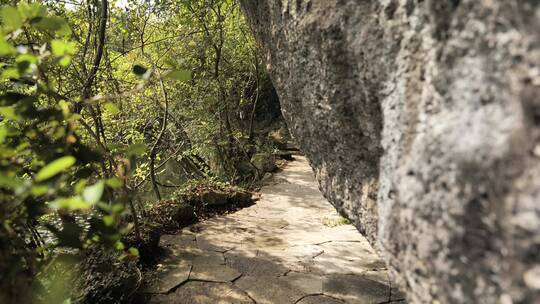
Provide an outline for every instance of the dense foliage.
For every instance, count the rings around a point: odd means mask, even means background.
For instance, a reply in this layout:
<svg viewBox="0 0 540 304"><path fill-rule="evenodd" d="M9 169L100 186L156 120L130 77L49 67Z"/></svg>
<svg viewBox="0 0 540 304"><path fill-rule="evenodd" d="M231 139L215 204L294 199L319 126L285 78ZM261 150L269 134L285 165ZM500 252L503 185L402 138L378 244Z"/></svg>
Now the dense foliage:
<svg viewBox="0 0 540 304"><path fill-rule="evenodd" d="M140 238L140 221L144 221L144 211L156 201L167 199L179 188L195 181L209 181L247 186L264 174L252 161L254 154L271 151L273 147L259 133L264 134L280 114L269 80L259 63L253 41L249 35L237 3L233 0L168 0L142 1L75 0L71 1L2 1L0 37L0 226L0 303L10 300L32 301L39 296L42 300L55 293L46 273L60 256L77 254L94 246L117 251L119 260L137 259L138 250L122 244L122 236L129 232ZM35 283L37 274L44 274L45 280Z"/></svg>

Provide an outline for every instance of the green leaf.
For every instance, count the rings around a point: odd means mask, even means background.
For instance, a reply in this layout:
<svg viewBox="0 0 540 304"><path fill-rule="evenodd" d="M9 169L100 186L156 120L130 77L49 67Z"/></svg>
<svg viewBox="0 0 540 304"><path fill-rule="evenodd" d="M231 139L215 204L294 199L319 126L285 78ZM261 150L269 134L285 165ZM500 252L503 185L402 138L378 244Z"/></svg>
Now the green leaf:
<svg viewBox="0 0 540 304"><path fill-rule="evenodd" d="M108 186L114 189L116 189L122 187L123 184L121 180L117 178L110 178L105 181L107 185Z"/></svg>
<svg viewBox="0 0 540 304"><path fill-rule="evenodd" d="M133 73L138 77L143 80L148 80L150 77L152 73L152 69L148 69L140 65L134 65L132 69Z"/></svg>
<svg viewBox="0 0 540 304"><path fill-rule="evenodd" d="M133 73L137 75L139 77L143 77L144 74L147 73L148 69L140 65L134 65L132 69Z"/></svg>
<svg viewBox="0 0 540 304"><path fill-rule="evenodd" d="M135 143L137 144L133 144L128 147L127 154L130 156L139 156L143 155L146 151L146 145L142 143Z"/></svg>
<svg viewBox="0 0 540 304"><path fill-rule="evenodd" d="M86 185L87 181L86 179L81 179L75 184L74 188L74 192L77 194L81 194L83 191Z"/></svg>
<svg viewBox="0 0 540 304"><path fill-rule="evenodd" d="M114 214L119 214L123 212L124 210L124 206L122 204L118 203L113 205L112 204L111 211Z"/></svg>
<svg viewBox="0 0 540 304"><path fill-rule="evenodd" d="M30 68L32 67L30 62L26 61L21 61L16 64L19 75L25 75L31 72L32 69Z"/></svg>
<svg viewBox="0 0 540 304"><path fill-rule="evenodd" d="M42 5L38 3L30 3L22 2L18 4L18 9L20 13L20 14L24 19L31 20L36 20L36 18L44 17L47 13L47 12L46 8Z"/></svg>
<svg viewBox="0 0 540 304"><path fill-rule="evenodd" d="M64 21L61 25L59 29L57 31L56 29L56 34L61 37L66 37L71 35L72 31L69 25Z"/></svg>
<svg viewBox="0 0 540 304"><path fill-rule="evenodd" d="M14 107L8 106L6 107L0 107L0 116L4 117L6 119L16 121L20 120L20 117L16 114L15 109Z"/></svg>
<svg viewBox="0 0 540 304"><path fill-rule="evenodd" d="M118 250L123 250L125 249L125 245L120 241L119 241L115 244L115 248Z"/></svg>
<svg viewBox="0 0 540 304"><path fill-rule="evenodd" d="M121 112L120 111L120 110L114 103L108 102L104 104L104 106L105 110L111 114L111 115L115 115Z"/></svg>
<svg viewBox="0 0 540 304"><path fill-rule="evenodd" d="M166 77L172 79L183 82L191 80L192 76L190 71L186 70L174 70L167 73Z"/></svg>
<svg viewBox="0 0 540 304"><path fill-rule="evenodd" d="M65 67L69 66L70 62L71 64L72 57L70 55L66 55L61 58L59 62L60 66Z"/></svg>
<svg viewBox="0 0 540 304"><path fill-rule="evenodd" d="M11 188L13 189L18 187L23 184L22 183L21 181L13 177L5 176L7 175L0 174L0 187Z"/></svg>
<svg viewBox="0 0 540 304"><path fill-rule="evenodd" d="M104 191L105 182L101 181L99 181L93 185L88 187L83 191L82 196L83 197L85 201L93 205L100 201Z"/></svg>
<svg viewBox="0 0 540 304"><path fill-rule="evenodd" d="M8 68L3 71L0 77L0 78L5 79L18 79L20 76L19 72L17 68Z"/></svg>
<svg viewBox="0 0 540 304"><path fill-rule="evenodd" d="M51 48L53 55L59 57L67 55L74 55L76 52L76 43L74 42L67 41L55 39L51 41Z"/></svg>
<svg viewBox="0 0 540 304"><path fill-rule="evenodd" d="M103 217L103 221L106 227L107 226L113 226L113 225L115 221L115 220L114 216L108 215Z"/></svg>
<svg viewBox="0 0 540 304"><path fill-rule="evenodd" d="M7 126L3 125L0 125L0 144L4 143L5 140L9 133Z"/></svg>
<svg viewBox="0 0 540 304"><path fill-rule="evenodd" d="M54 200L50 205L52 209L57 209L78 210L86 210L90 208L91 206L88 202L84 201L81 197L72 197L70 198L62 198Z"/></svg>
<svg viewBox="0 0 540 304"><path fill-rule="evenodd" d="M36 186L32 186L31 191L32 195L36 196L40 196L45 194L49 191L49 187L45 185L34 185Z"/></svg>
<svg viewBox="0 0 540 304"><path fill-rule="evenodd" d="M27 62L31 64L37 64L38 62L38 60L37 56L30 54L22 54L17 56L15 61L18 63L23 62Z"/></svg>
<svg viewBox="0 0 540 304"><path fill-rule="evenodd" d="M35 177L36 182L40 182L46 180L60 173L61 172L66 170L72 166L76 163L75 157L71 156L65 156L55 160L47 165L38 172Z"/></svg>
<svg viewBox="0 0 540 304"><path fill-rule="evenodd" d="M0 11L0 16L2 19L5 27L10 31L12 31L18 29L23 26L23 21L18 10L14 7L10 6L4 6Z"/></svg>
<svg viewBox="0 0 540 304"><path fill-rule="evenodd" d="M139 255L139 250L137 248L131 247L128 250L128 252L133 256L134 256L138 257Z"/></svg>
<svg viewBox="0 0 540 304"><path fill-rule="evenodd" d="M64 19L60 17L53 16L51 17L44 17L34 24L38 29L51 32L55 32L59 36L68 36L71 34L71 30L69 26Z"/></svg>
<svg viewBox="0 0 540 304"><path fill-rule="evenodd" d="M16 49L8 42L5 39L0 32L0 55L2 56L13 55L16 53Z"/></svg>

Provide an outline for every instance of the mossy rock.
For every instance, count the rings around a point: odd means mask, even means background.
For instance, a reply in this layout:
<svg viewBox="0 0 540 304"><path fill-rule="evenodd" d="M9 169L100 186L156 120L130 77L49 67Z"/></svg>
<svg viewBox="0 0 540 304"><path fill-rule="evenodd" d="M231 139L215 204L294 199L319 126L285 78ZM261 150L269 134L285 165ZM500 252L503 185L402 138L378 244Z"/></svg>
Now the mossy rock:
<svg viewBox="0 0 540 304"><path fill-rule="evenodd" d="M235 204L242 207L250 205L252 201L252 194L249 192L237 187L230 187L222 190L220 189L208 189L203 192L199 194L199 198L200 202L209 207L214 207L223 206L227 204Z"/></svg>
<svg viewBox="0 0 540 304"><path fill-rule="evenodd" d="M289 161L293 161L294 159L294 153L290 151L281 151L281 150L279 151L274 153L275 157L277 157L277 158Z"/></svg>
<svg viewBox="0 0 540 304"><path fill-rule="evenodd" d="M196 220L196 216L194 207L191 205L186 203L182 203L177 206L175 219L178 223L187 224L192 222Z"/></svg>
<svg viewBox="0 0 540 304"><path fill-rule="evenodd" d="M256 168L262 173L267 172L271 172L275 170L277 168L275 162L275 156L269 153L258 153L254 155L253 154L251 161Z"/></svg>
<svg viewBox="0 0 540 304"><path fill-rule="evenodd" d="M188 198L180 197L178 199L162 201L156 203L147 211L146 222L158 225L161 229L176 228L188 225L192 223L196 220L195 207Z"/></svg>
<svg viewBox="0 0 540 304"><path fill-rule="evenodd" d="M224 205L228 203L229 194L223 191L215 189L208 189L203 192L199 194L199 198L202 203L207 205L210 206L220 206Z"/></svg>
<svg viewBox="0 0 540 304"><path fill-rule="evenodd" d="M239 188L234 187L234 188L230 189L232 190L229 194L228 199L230 203L236 204L241 207L244 207L249 206L253 203L252 193Z"/></svg>

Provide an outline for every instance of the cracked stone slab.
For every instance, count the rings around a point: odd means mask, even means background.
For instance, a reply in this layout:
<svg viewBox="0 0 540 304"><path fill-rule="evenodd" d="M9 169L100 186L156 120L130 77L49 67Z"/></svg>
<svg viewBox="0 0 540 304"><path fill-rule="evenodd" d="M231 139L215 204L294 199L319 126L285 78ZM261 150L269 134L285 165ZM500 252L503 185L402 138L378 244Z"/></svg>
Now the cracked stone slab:
<svg viewBox="0 0 540 304"><path fill-rule="evenodd" d="M208 281L215 282L221 282L225 283L227 282L231 282L240 277L242 274L234 269L224 265L202 264L194 264L189 277L190 280Z"/></svg>
<svg viewBox="0 0 540 304"><path fill-rule="evenodd" d="M302 246L297 246L278 248L261 248L258 252L257 257L274 261L294 272L311 272L309 267L313 262L313 258L323 253L322 249L315 245L304 245Z"/></svg>
<svg viewBox="0 0 540 304"><path fill-rule="evenodd" d="M203 250L219 252L223 253L232 249L239 245L236 243L225 241L224 240L223 236L220 238L214 236L214 237L205 236L201 235L197 235L196 241L198 248Z"/></svg>
<svg viewBox="0 0 540 304"><path fill-rule="evenodd" d="M225 261L222 253L215 251L202 250L198 248L169 248L169 255L175 259L189 262L192 264L205 264L220 265L224 265Z"/></svg>
<svg viewBox="0 0 540 304"><path fill-rule="evenodd" d="M284 274L288 272L288 269L279 263L265 259L254 257L247 257L236 255L228 255L226 261L227 266L232 268L245 275L251 276L264 277L276 277Z"/></svg>
<svg viewBox="0 0 540 304"><path fill-rule="evenodd" d="M281 237L277 236L275 232L269 232L267 233L263 233L258 235L246 237L243 241L244 242L252 244L257 247L261 248L282 247L286 245L288 245Z"/></svg>
<svg viewBox="0 0 540 304"><path fill-rule="evenodd" d="M357 259L365 255L378 257L375 252L372 248L370 244L366 242L351 242L335 241L334 241L318 245L328 254L337 255L341 255L347 258L353 258Z"/></svg>
<svg viewBox="0 0 540 304"><path fill-rule="evenodd" d="M313 259L311 263L306 266L313 272L331 274L337 273L340 274L355 274L359 275L367 271L384 270L386 269L386 265L378 256L370 254L362 255L356 256L358 257L343 255L345 256L330 254L324 252Z"/></svg>
<svg viewBox="0 0 540 304"><path fill-rule="evenodd" d="M227 259L236 256L251 257L253 258L258 256L259 254L259 249L256 248L247 244L240 244L240 245L224 253L223 254L226 260Z"/></svg>
<svg viewBox="0 0 540 304"><path fill-rule="evenodd" d="M390 300L390 286L360 276L352 275L327 275L323 284L323 293L332 297L344 300L351 303L372 304L376 304L386 302Z"/></svg>
<svg viewBox="0 0 540 304"><path fill-rule="evenodd" d="M173 293L166 295L159 295L155 296L150 300L149 304L229 304L233 303L238 304L256 304L249 297L247 294L230 283L201 282L197 281L190 281L180 287Z"/></svg>
<svg viewBox="0 0 540 304"><path fill-rule="evenodd" d="M323 284L324 278L321 276L310 274L294 272L290 272L285 276L279 277L278 280L285 282L289 286L291 286L307 294L323 294Z"/></svg>
<svg viewBox="0 0 540 304"><path fill-rule="evenodd" d="M362 277L363 277L370 280L376 281L382 284L389 284L390 280L390 278L387 270L380 270L378 271L367 271L363 273L362 272Z"/></svg>
<svg viewBox="0 0 540 304"><path fill-rule="evenodd" d="M189 278L192 266L191 264L181 260L174 260L176 261L171 261L158 267L156 280L152 282L145 288L142 290L146 293L153 293L157 294L162 293L168 293L176 287L187 281Z"/></svg>
<svg viewBox="0 0 540 304"><path fill-rule="evenodd" d="M183 248L190 247L194 247L196 246L195 239L195 235L162 235L160 238L160 243L159 243L161 247L178 247Z"/></svg>
<svg viewBox="0 0 540 304"><path fill-rule="evenodd" d="M276 248L260 248L258 256L262 257L275 260L275 259L284 260L298 260L311 259L323 253L324 253L324 249L317 245L311 245L307 244L309 245L292 246Z"/></svg>
<svg viewBox="0 0 540 304"><path fill-rule="evenodd" d="M346 302L324 295L310 295L303 298L295 304L343 304Z"/></svg>
<svg viewBox="0 0 540 304"><path fill-rule="evenodd" d="M295 303L307 294L294 286L286 282L273 277L263 277L243 276L233 283L245 292L258 304Z"/></svg>

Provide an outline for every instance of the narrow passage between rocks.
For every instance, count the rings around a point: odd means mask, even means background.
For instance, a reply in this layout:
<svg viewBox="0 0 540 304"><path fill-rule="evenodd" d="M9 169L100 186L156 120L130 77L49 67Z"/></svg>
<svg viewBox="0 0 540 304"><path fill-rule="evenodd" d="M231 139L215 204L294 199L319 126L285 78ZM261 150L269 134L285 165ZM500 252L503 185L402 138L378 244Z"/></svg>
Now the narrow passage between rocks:
<svg viewBox="0 0 540 304"><path fill-rule="evenodd" d="M385 266L366 240L353 226L345 223L320 193L307 160L301 156L296 156L296 160L288 164L282 172L276 174L272 183L261 190L261 199L254 205L232 214L211 219L183 229L180 234L163 236L160 244L167 249L167 258L160 264L157 280L145 290L152 295L149 303L290 303L309 304L360 303L364 304L398 302L404 297L392 288Z"/></svg>

